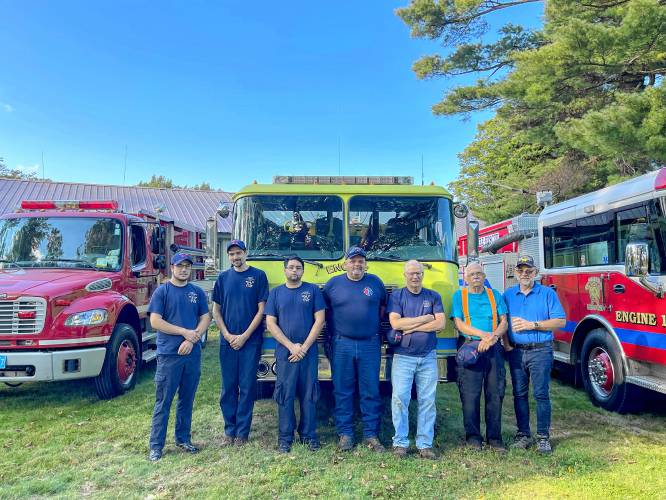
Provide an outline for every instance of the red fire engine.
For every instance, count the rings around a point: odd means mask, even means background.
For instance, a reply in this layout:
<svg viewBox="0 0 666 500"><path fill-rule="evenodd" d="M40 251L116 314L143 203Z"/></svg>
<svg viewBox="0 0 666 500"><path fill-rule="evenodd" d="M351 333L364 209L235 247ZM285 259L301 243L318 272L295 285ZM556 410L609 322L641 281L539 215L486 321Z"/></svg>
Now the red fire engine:
<svg viewBox="0 0 666 500"><path fill-rule="evenodd" d="M624 411L630 404L634 385L666 394L666 168L634 179L545 208L539 218L540 263L542 283L556 290L567 314L567 324L563 330L555 332L556 360L575 366L592 401L607 410Z"/></svg>
<svg viewBox="0 0 666 500"><path fill-rule="evenodd" d="M111 398L133 388L136 383L141 362L155 359L156 332L151 331L146 312L151 295L168 271L169 252L182 248L201 257L202 235L156 216L126 214L120 211L116 201L23 201L19 211L0 216L0 382L15 386L25 382L67 380L93 377L99 398ZM201 277L203 265L194 265Z"/></svg>

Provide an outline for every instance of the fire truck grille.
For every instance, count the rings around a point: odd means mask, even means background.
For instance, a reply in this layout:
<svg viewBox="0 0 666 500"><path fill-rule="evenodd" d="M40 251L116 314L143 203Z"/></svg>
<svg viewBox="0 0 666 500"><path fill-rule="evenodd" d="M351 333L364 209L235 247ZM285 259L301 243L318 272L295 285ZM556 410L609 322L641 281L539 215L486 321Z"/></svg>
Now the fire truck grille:
<svg viewBox="0 0 666 500"><path fill-rule="evenodd" d="M46 310L46 300L39 297L20 297L15 300L0 300L0 335L10 335L37 334L41 332L44 326Z"/></svg>

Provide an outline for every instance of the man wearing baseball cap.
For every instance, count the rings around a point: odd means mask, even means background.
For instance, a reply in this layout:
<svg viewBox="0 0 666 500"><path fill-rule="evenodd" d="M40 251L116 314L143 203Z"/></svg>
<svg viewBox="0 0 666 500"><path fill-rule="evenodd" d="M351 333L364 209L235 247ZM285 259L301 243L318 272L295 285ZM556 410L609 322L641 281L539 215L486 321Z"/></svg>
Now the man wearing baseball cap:
<svg viewBox="0 0 666 500"><path fill-rule="evenodd" d="M158 331L157 338L157 367L155 375L156 393L156 400L152 419L149 461L158 461L161 457L165 441L171 404L176 392L178 392L178 401L175 428L175 436L176 446L189 453L195 453L200 450L191 442L191 425L193 404L200 377L201 351L200 339L209 326L210 318L205 292L200 288L188 282L191 274L193 260L188 254L176 253L171 260L171 279L158 287L151 299L148 310L151 326Z"/></svg>
<svg viewBox="0 0 666 500"><path fill-rule="evenodd" d="M242 446L247 442L251 426L256 390L256 376L260 357L263 338L262 323L265 303L268 297L269 287L266 275L262 270L247 265L247 248L244 242L238 239L232 239L226 246L231 268L219 274L215 284L213 294L213 316L221 332L220 347L220 359L222 382L220 406L224 421L224 435L221 445L226 446L231 445Z"/></svg>
<svg viewBox="0 0 666 500"><path fill-rule="evenodd" d="M551 405L549 395L549 384L553 361L553 330L563 328L566 323L565 314L555 290L535 282L538 270L531 255L520 255L514 271L520 283L504 291L504 298L508 309L509 323L508 335L513 348L506 348L513 388L514 404L518 430L512 447L525 449L532 444L530 427L528 394L530 379L532 383L537 415L537 452L547 454L552 452L549 436L551 417Z"/></svg>
<svg viewBox="0 0 666 500"><path fill-rule="evenodd" d="M350 451L354 445L353 431L354 393L358 384L365 445L374 451L381 452L385 450L378 438L382 408L379 390L379 377L381 354L380 321L384 314L387 296L383 283L377 276L366 273L366 252L362 249L353 245L347 252L345 262L346 273L332 278L326 284L323 290L329 313L327 319L332 340L332 373L336 405L334 413L339 440L338 446L343 451Z"/></svg>

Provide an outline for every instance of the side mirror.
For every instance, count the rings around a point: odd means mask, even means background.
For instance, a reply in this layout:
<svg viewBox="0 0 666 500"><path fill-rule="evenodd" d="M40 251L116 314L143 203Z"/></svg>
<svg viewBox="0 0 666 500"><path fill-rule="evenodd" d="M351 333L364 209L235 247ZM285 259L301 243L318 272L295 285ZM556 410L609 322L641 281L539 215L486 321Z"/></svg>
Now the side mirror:
<svg viewBox="0 0 666 500"><path fill-rule="evenodd" d="M468 208L465 204L461 203L454 203L453 212L455 217L461 219L462 219L466 218L469 212Z"/></svg>
<svg viewBox="0 0 666 500"><path fill-rule="evenodd" d="M234 202L220 202L220 203L217 208L217 214L222 218L227 218L232 213L234 204L232 203Z"/></svg>
<svg viewBox="0 0 666 500"><path fill-rule="evenodd" d="M161 226L157 226L153 231L151 235L150 244L152 253L158 255L163 255L166 250L166 229Z"/></svg>
<svg viewBox="0 0 666 500"><path fill-rule="evenodd" d="M625 273L627 277L644 277L648 275L649 269L649 246L647 242L639 242L628 243L625 250Z"/></svg>

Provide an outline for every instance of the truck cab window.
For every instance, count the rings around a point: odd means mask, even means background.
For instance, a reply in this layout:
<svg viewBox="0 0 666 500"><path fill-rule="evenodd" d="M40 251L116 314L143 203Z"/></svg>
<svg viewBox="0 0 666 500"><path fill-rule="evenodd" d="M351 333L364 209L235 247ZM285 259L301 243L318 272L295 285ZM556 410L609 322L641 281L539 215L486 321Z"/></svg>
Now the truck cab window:
<svg viewBox="0 0 666 500"><path fill-rule="evenodd" d="M146 243L144 230L142 226L136 225L130 225L130 242L131 264L133 267L144 263L146 259Z"/></svg>
<svg viewBox="0 0 666 500"><path fill-rule="evenodd" d="M625 210L617 212L616 217L618 240L618 261L623 263L625 260L625 250L628 243L643 241L648 243L649 248L650 262L649 272L652 274L660 274L662 269L662 256L655 237L655 224L649 221L647 207L642 205Z"/></svg>

